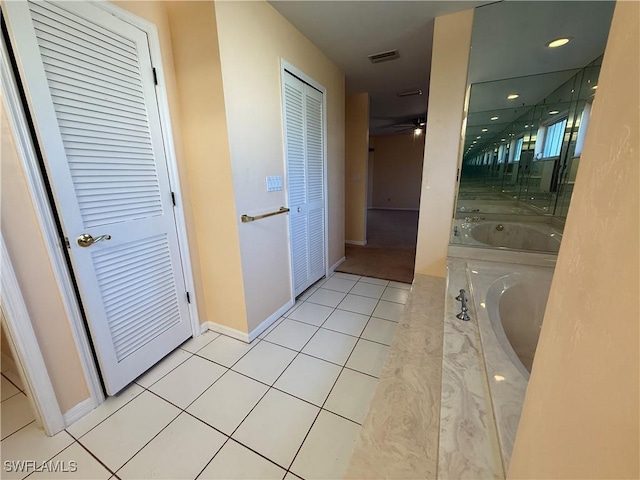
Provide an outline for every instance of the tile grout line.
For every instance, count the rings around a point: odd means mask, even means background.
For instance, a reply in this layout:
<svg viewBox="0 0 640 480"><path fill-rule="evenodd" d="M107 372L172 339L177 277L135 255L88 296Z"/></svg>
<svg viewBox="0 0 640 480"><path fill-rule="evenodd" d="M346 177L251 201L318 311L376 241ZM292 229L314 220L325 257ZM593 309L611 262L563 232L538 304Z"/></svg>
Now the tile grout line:
<svg viewBox="0 0 640 480"><path fill-rule="evenodd" d="M118 478L118 476L85 446L81 441L82 438L135 399L139 397L144 391L147 391L177 408L180 412L156 434L138 450L121 466L116 470L119 471L134 458L171 424L183 413L184 413L212 428L226 437L225 441L203 468L198 475L199 476L213 460L222 448L227 444L229 440L232 440L272 463L282 468L282 466L242 443L232 437L246 419L253 411L271 389L285 394L318 408L318 406L306 400L279 389L274 386L279 379L300 354L303 354L316 359L340 366L341 368L340 372L336 378L332 387L326 397L305 437L299 447L288 469L284 467L285 474L290 473L296 475L290 469L314 425L322 410L329 412L352 423L360 424L339 414L332 412L324 407L336 384L345 369L351 370L374 378L379 378L372 375L347 367L346 365L356 348L359 340L365 340L389 347L379 342L362 338L362 334L370 322L374 314L369 315L369 318L362 331L358 337L346 333L333 330L329 328L324 328L327 330L349 336L358 339L351 350L344 364L340 365L302 352L302 351L323 326L331 315L337 310L348 311L340 309L336 307L329 307L333 310L326 319L319 325L314 333L304 345L298 350L283 346L271 341L265 339L284 319L289 319L303 324L312 325L287 317L283 316L263 338L258 338L258 341L229 367L218 363L198 354L201 350L208 346L223 334L219 334L209 342L194 352L186 350L181 347L177 347L190 354L188 357L173 368L165 373L157 380L147 387L141 385L135 382L143 391L133 397L82 435L77 438L66 429L65 432L77 443L93 457L111 473ZM186 410L217 382L221 378L230 370L245 377L258 382L268 387L266 391L247 414L230 435L228 435L192 414ZM156 393L149 388L157 383L193 357L197 356L218 365L220 365L227 370L221 375L216 380L191 402L184 408L178 406ZM264 339L269 343L296 352L296 354L271 385L267 384L242 373L231 369L243 358L258 344ZM345 294L344 299L360 280L360 279L354 283L349 292L340 292ZM311 294L296 307L296 309L308 300ZM380 296L377 300L375 310L382 299ZM54 455L54 456L69 448L73 443ZM15 432L19 431L32 423L31 422ZM398 323L391 320L380 318L383 320ZM320 285L313 293L323 287ZM372 298L360 295L352 294L366 298ZM313 302L307 302L314 305L320 305ZM391 302L395 304L400 302ZM388 288L388 284L384 289ZM10 434L7 438L14 434ZM350 312L353 313L360 313L358 312ZM289 314L294 312L290 311ZM323 284L326 283L327 279ZM227 336L225 337L232 338Z"/></svg>
<svg viewBox="0 0 640 480"><path fill-rule="evenodd" d="M34 419L18 429L5 437L1 438L0 441L0 442L4 442L4 441L30 425L35 422L35 419Z"/></svg>
<svg viewBox="0 0 640 480"><path fill-rule="evenodd" d="M332 387L326 397L322 405L318 414L314 420L305 437L299 447L292 461L286 472L296 474L290 470L294 463L304 444L308 437L320 414L323 410L332 413L334 413L325 408L326 403L339 379L344 371L347 367L346 366L353 353L357 347L360 340L367 340L360 337L373 317L373 313L379 304L383 299L379 298L369 318L356 342L344 364L341 369L340 373L337 377ZM362 424L358 424L361 428L362 428ZM378 381L380 377L376 377ZM358 373L363 373L362 371ZM352 423L357 423L356 421ZM387 286L385 290L386 291ZM383 292L384 295L384 290ZM387 353L388 355L388 350Z"/></svg>
<svg viewBox="0 0 640 480"><path fill-rule="evenodd" d="M353 353L357 347L360 337L358 339L351 350L350 354L345 361L344 365L341 366L341 370L324 400L322 405L312 424L306 434L291 462L287 469L287 473L291 472L291 473L296 474L290 470L294 463L316 422L318 418L323 410L332 413L334 413L329 410L324 408L328 399L333 391L347 364ZM372 316L371 314L368 320L363 329L361 333L365 330ZM375 311L380 300L377 301L372 313ZM326 323L326 319L322 324ZM336 307L334 311L338 308Z"/></svg>
<svg viewBox="0 0 640 480"><path fill-rule="evenodd" d="M121 471L129 462L158 436L184 412L179 407L165 399L159 396L153 392L143 387L144 390L177 408L181 411L174 417L160 430L154 435L140 448L132 455L119 467L115 471L114 475L117 476L117 472ZM89 447L83 444L82 441L83 436L76 440L81 446L91 454L97 458L89 448Z"/></svg>
<svg viewBox="0 0 640 480"><path fill-rule="evenodd" d="M333 307L333 311L327 317L317 329L314 333L305 343L289 363L285 369L281 372L267 391L256 404L249 413L236 428L232 434L233 436L238 429L246 419L253 410L267 394L272 388L278 391L281 391L274 386L284 373L295 360L298 356L302 354L302 350L306 347L320 330L324 324L333 313L336 309L336 307ZM290 469L307 437L309 433L315 424L315 422L323 409L324 408L320 407L314 419L305 436L299 446L288 468L284 468L285 472L284 478L289 472L290 474ZM333 385L332 388L327 395L323 404L324 405L333 388ZM334 386L338 379L340 375L339 374L334 382ZM314 406L315 408L319 408L310 402L306 402ZM297 396L291 395L294 398L298 398ZM290 395L286 392L282 392L285 394ZM303 301L304 304L308 299ZM355 343L353 347L355 349ZM267 339L265 337L263 340ZM267 343L272 343L271 341ZM344 362L348 361L348 359ZM312 303L314 302L309 302ZM287 347L282 347L285 348Z"/></svg>
<svg viewBox="0 0 640 480"><path fill-rule="evenodd" d="M20 387L8 377L4 374L6 373L1 373L1 376L19 390L19 392L24 393L25 391L25 389Z"/></svg>
<svg viewBox="0 0 640 480"><path fill-rule="evenodd" d="M119 479L120 477L117 476L115 471L110 468L97 456L92 452L83 444L75 437L71 434L67 432L70 437L75 441L67 447L56 455L60 454L72 446L72 445L77 444L99 463L113 476ZM52 459L56 456L52 457Z"/></svg>

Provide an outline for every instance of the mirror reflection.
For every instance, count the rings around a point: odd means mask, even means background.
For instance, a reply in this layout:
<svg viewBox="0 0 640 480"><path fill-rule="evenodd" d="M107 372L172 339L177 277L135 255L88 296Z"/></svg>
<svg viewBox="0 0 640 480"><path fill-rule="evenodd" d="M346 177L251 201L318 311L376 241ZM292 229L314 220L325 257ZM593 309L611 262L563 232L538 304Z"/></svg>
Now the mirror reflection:
<svg viewBox="0 0 640 480"><path fill-rule="evenodd" d="M497 247L558 253L564 223L569 207L592 105L596 93L601 61L600 57L584 68L475 84L471 86L469 108L452 243L484 247ZM514 106L504 107L504 101L494 102L501 97ZM529 225L516 225L523 220Z"/></svg>
<svg viewBox="0 0 640 480"><path fill-rule="evenodd" d="M484 248L499 248L554 253L558 252L575 182L593 101L597 93L598 78L612 13L613 2L526 2L501 2L476 9L469 72L470 94L451 244ZM552 18L564 18L565 25L559 28ZM506 45L503 38L513 38L513 45ZM569 32L561 38L558 33Z"/></svg>

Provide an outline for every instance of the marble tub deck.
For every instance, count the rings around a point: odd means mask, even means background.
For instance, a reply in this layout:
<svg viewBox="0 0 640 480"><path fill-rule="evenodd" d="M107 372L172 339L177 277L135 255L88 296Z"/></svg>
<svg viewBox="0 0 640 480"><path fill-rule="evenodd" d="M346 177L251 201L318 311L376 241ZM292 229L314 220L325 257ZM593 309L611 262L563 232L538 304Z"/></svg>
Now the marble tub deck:
<svg viewBox="0 0 640 480"><path fill-rule="evenodd" d="M410 296L391 346L366 418L355 446L345 478L352 479L398 479L437 478L438 452L442 371L442 358L446 279L418 274L414 280Z"/></svg>
<svg viewBox="0 0 640 480"><path fill-rule="evenodd" d="M475 315L468 323L454 317L460 306L453 300L461 287L469 291L466 260L450 257L448 263L448 279L417 275L378 383L370 408L355 446L345 479L451 479L506 478L484 363L480 335Z"/></svg>

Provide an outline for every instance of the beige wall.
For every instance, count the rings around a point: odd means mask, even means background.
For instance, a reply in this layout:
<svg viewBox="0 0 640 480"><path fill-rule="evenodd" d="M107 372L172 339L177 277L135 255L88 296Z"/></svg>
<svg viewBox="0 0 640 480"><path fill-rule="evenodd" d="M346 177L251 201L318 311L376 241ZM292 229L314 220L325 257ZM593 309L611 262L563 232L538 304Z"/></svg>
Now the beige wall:
<svg viewBox="0 0 640 480"><path fill-rule="evenodd" d="M2 234L30 317L31 322L50 376L54 391L61 410L64 413L89 397L89 393L61 297L31 198L14 137L8 123L4 101L2 101L0 160L0 222Z"/></svg>
<svg viewBox="0 0 640 480"><path fill-rule="evenodd" d="M420 205L421 179L423 172L424 146L424 136L414 137L413 132L407 134L376 136L375 141L375 148L373 154L374 163L372 208L407 209L418 210Z"/></svg>
<svg viewBox="0 0 640 480"><path fill-rule="evenodd" d="M214 9L212 2L116 1L117 5L154 24L158 31L179 174L200 318L201 322L210 321L247 332L246 313L231 170Z"/></svg>
<svg viewBox="0 0 640 480"><path fill-rule="evenodd" d="M345 241L360 244L366 243L367 182L369 137L369 93L346 95L345 107Z"/></svg>
<svg viewBox="0 0 640 480"><path fill-rule="evenodd" d="M285 176L281 95L280 59L284 59L327 88L327 159L329 255L329 266L344 257L344 75L322 52L303 36L269 4L262 2L215 2L230 150L233 173L237 217L249 331L256 327L291 299L287 215L281 215L256 222L240 224L239 215L265 213L287 204L285 191L266 193L265 177L271 175Z"/></svg>
<svg viewBox="0 0 640 480"><path fill-rule="evenodd" d="M639 116L640 41L638 32L640 4L636 2L617 2L591 118L562 242L509 471L509 478L639 478L639 317L639 225L638 211L640 131Z"/></svg>
<svg viewBox="0 0 640 480"><path fill-rule="evenodd" d="M201 322L208 320L209 314L206 308L207 300L203 286L201 263L199 256L199 245L193 206L198 200L192 198L189 181L189 169L184 149L179 113L179 97L177 89L170 30L166 7L169 2L157 1L140 1L116 0L112 3L155 25L157 28L161 52L165 84L170 113L175 152L179 171L184 214L188 234L189 246L196 289L195 295L198 302L199 314Z"/></svg>
<svg viewBox="0 0 640 480"><path fill-rule="evenodd" d="M200 320L208 320L247 332L246 312L235 201L222 84L221 70L213 2L200 2L180 1L166 3L168 10L178 95L180 100L179 116L184 146L184 153L188 171L187 177L191 194L194 222L193 232L198 242L200 267L204 292L202 298L206 316Z"/></svg>
<svg viewBox="0 0 640 480"><path fill-rule="evenodd" d="M473 17L473 9L436 18L435 22L426 131L426 142L422 180L415 273L442 277L446 277L446 263L455 197L456 175L463 138L463 123L465 115L465 96Z"/></svg>

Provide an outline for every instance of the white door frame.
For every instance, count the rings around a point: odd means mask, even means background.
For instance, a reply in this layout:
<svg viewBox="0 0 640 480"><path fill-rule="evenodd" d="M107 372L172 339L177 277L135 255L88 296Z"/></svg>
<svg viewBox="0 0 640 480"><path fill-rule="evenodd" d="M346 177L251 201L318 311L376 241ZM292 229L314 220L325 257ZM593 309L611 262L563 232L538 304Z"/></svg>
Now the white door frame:
<svg viewBox="0 0 640 480"><path fill-rule="evenodd" d="M15 138L30 194L48 255L51 260L54 274L57 283L90 396L88 400L79 404L60 418L55 412L61 412L56 397L47 394L52 385L47 372L36 372L32 363L23 356L25 352L17 351L19 361L24 367L26 377L32 379L31 388L35 403L48 435L53 435L80 418L104 401L105 397L100 380L97 365L92 354L88 336L80 310L71 275L63 251L66 247L59 237L52 209L49 201L16 83L8 58L7 46L2 39L2 55L0 55L1 91L7 106L10 127ZM152 63L155 67L158 80L156 92L170 183L176 198L175 217L184 279L191 301L188 306L193 337L200 335L201 331L183 208L180 184L167 98L159 39L156 26L106 1L88 2L103 10L144 31L147 35ZM39 345L28 317L12 315L7 312L7 325L15 345Z"/></svg>
<svg viewBox="0 0 640 480"><path fill-rule="evenodd" d="M23 371L28 396L36 412L36 416L40 419L47 435L51 436L65 428L65 419L60 409L29 316L2 234L0 232L0 266L1 270L0 305L5 319L9 341L16 358L16 367Z"/></svg>
<svg viewBox="0 0 640 480"><path fill-rule="evenodd" d="M323 239L324 243L325 275L328 279L330 273L328 243L328 213L327 172L328 168L327 163L327 90L324 86L290 63L282 58L280 59L281 93L282 116L281 123L283 130L283 136L282 134L283 146L284 171L285 185L287 186L286 195L287 207L290 208L288 196L288 165L286 151L285 126L284 121L285 73L289 72L322 93L323 101L322 123L323 133L323 185L324 207L324 226ZM291 234L291 223L289 219L288 226L289 233L288 237L290 276L291 298L295 302L295 288L293 280L293 252Z"/></svg>

